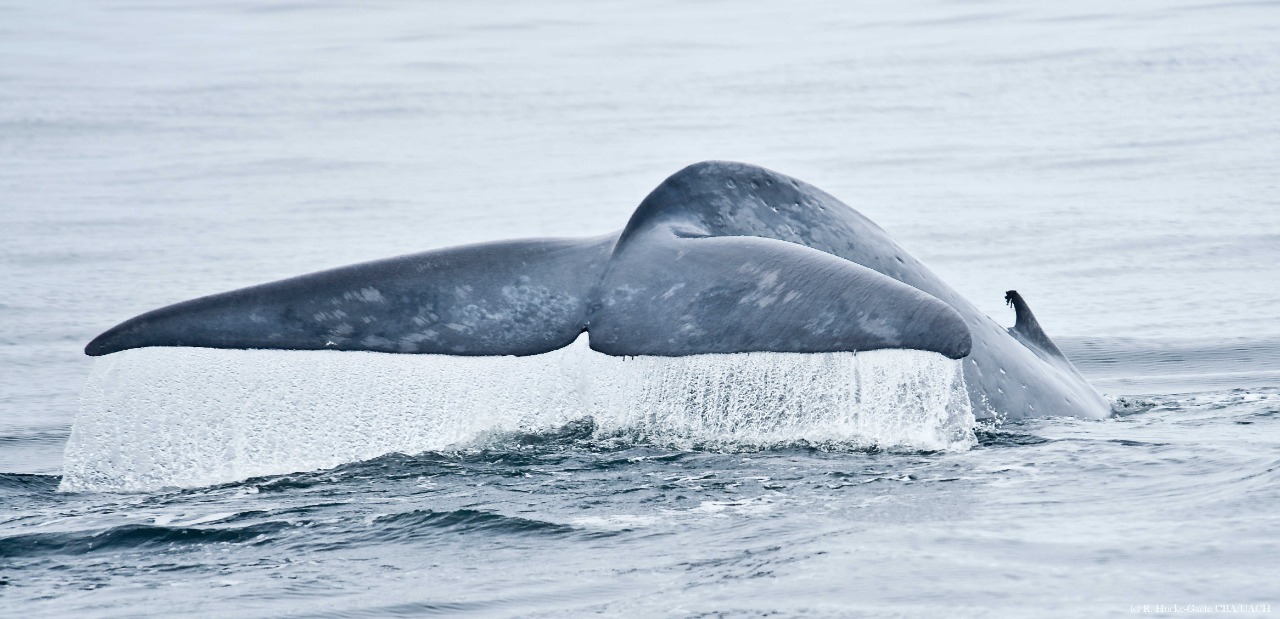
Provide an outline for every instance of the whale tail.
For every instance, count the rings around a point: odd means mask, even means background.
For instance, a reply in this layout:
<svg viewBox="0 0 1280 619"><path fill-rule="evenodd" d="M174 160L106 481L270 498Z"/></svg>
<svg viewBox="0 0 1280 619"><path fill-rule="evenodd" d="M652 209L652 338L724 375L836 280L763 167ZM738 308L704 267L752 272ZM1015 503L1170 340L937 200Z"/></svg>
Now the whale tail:
<svg viewBox="0 0 1280 619"><path fill-rule="evenodd" d="M91 356L150 346L244 349L339 350L475 356L534 355L565 347L587 330L593 350L616 356L643 355L669 356L760 351L785 352L828 352L904 348L932 351L954 359L969 355L972 337L960 313L937 298L858 264L797 244L756 237L684 238L658 227L643 241L619 253L615 236L583 240L552 239L511 241L439 250L346 267L192 300L142 314L96 337L84 350Z"/></svg>

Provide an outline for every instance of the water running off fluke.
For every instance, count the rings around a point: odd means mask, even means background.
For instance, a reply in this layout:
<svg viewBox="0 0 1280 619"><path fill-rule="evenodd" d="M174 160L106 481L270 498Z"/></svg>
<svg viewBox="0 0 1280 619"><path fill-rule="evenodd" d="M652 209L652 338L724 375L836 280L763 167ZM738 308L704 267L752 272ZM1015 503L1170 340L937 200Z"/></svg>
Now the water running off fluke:
<svg viewBox="0 0 1280 619"><path fill-rule="evenodd" d="M139 491L171 486L204 486L258 476L324 468L387 454L460 449L505 433L548 433L587 416L593 419L592 437L694 449L750 450L801 443L830 445L836 448L966 449L974 444L974 423L960 363L936 353L911 350L885 350L856 353L750 353L677 357L612 357L589 350L584 338L564 349L528 357L468 357L361 352L233 350L158 347L126 351L98 359L82 395L81 409L66 450L63 490Z"/></svg>

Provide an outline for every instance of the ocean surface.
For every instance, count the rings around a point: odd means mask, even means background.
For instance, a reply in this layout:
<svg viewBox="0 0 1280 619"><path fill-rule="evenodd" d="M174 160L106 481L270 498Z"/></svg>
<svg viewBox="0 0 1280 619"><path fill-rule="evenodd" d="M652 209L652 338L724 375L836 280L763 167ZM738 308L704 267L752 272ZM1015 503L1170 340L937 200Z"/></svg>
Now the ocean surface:
<svg viewBox="0 0 1280 619"><path fill-rule="evenodd" d="M0 0L0 617L746 616L1118 616L1280 611L1280 3L1263 1L687 2L21 2ZM283 377L278 418L253 412L212 378L183 381L182 367L274 368L295 357L83 356L88 339L132 315L180 300L336 266L444 246L519 236L586 236L616 231L647 192L682 166L704 159L747 160L811 182L862 211L1000 324L1012 324L1003 291L1019 289L1055 341L1116 408L1110 420L1045 419L975 426L919 403L946 392L950 373L904 355L860 360L921 388L883 401L875 427L843 429L821 419L767 435L744 421L772 413L767 404L694 409L697 432L672 433L625 417L664 401L633 381L697 376L724 398L776 388L821 395L821 388L769 383L775 369L839 378L845 360L753 358L742 367L638 365L583 411L551 408L538 424L503 426L508 405L555 392L545 363L492 360L417 372L418 389L455 379L447 415L429 418L440 445L407 453L352 452L328 461L308 444L349 445L371 430L402 435L421 418L361 409L362 425L344 424L338 402L378 402L377 382L323 374L324 398L301 399L283 386L311 385L295 368L253 376ZM151 445L137 435L66 450L81 402L95 423L149 418L154 434L190 440ZM227 418L260 447L220 458L214 420ZM163 387L192 402L161 417L143 396ZM944 434L910 437L896 423L931 411ZM76 466L110 461L123 474L96 478Z"/></svg>

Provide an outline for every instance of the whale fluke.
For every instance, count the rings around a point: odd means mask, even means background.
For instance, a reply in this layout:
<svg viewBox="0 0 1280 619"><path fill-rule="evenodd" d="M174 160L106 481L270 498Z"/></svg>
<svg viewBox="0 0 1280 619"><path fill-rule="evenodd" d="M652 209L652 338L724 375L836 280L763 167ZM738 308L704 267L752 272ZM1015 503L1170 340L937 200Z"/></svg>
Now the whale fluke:
<svg viewBox="0 0 1280 619"><path fill-rule="evenodd" d="M1005 295L1018 314L1014 328L1003 330L862 214L814 186L761 167L736 162L708 161L687 166L661 183L641 202L621 232L595 238L517 240L436 250L331 270L179 303L132 318L95 338L84 351L93 357L148 346L364 351L474 356L535 355L565 347L585 332L592 349L613 356L675 356L746 352L813 353L913 348L963 360L964 378L977 416L1015 418L1049 415L1107 416L1111 408L1053 343L1016 290Z"/></svg>
<svg viewBox="0 0 1280 619"><path fill-rule="evenodd" d="M592 316L588 330L592 349L608 354L676 356L756 351L785 352L836 352L898 348L926 350L957 359L969 355L972 338L961 315L938 299L880 273L820 251L777 240L754 237L722 237L682 238L661 227L633 240L633 246L615 255L599 294L600 309Z"/></svg>
<svg viewBox="0 0 1280 619"><path fill-rule="evenodd" d="M91 357L149 345L238 349L332 350L476 356L541 354L566 346L585 330L593 349L611 355L685 356L694 354L749 352L825 352L904 348L927 350L958 359L968 354L971 342L965 321L954 309L930 295L864 267L800 245L756 237L682 238L660 227L623 253L615 249L614 236L586 240L532 239L444 249L335 269L184 302L140 315L95 338L85 349Z"/></svg>
<svg viewBox="0 0 1280 619"><path fill-rule="evenodd" d="M107 331L90 342L84 351L92 357L147 346L181 346L230 349L340 350L463 355L531 355L558 349L571 343L582 332L587 319L590 295L612 249L613 237L592 239L546 239L497 242L426 252L344 267L187 301L142 314Z"/></svg>

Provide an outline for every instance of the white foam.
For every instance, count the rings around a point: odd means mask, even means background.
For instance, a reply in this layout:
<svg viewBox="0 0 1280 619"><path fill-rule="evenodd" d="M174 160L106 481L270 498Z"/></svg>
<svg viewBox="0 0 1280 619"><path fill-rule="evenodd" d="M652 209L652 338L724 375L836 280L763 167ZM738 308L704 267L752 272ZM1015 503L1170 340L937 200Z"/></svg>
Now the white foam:
<svg viewBox="0 0 1280 619"><path fill-rule="evenodd" d="M616 358L589 351L585 336L568 348L533 357L466 357L323 351L220 350L193 348L144 348L98 357L82 394L81 407L66 448L62 490L140 491L160 488L205 486L257 476L326 468L387 454L456 449L495 433L548 431L591 415L597 435L689 448L749 449L801 442L927 450L966 449L974 444L974 422L959 363L934 353L904 350L810 354L776 353Z"/></svg>

